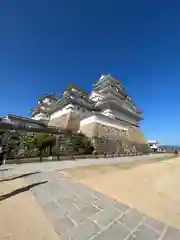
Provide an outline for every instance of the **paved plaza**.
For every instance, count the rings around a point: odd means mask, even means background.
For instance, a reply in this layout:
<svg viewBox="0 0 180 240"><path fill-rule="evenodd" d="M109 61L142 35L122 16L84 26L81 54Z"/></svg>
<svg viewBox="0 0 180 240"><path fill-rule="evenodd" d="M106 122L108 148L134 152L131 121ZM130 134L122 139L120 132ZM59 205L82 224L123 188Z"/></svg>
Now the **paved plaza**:
<svg viewBox="0 0 180 240"><path fill-rule="evenodd" d="M137 240L180 240L180 231L164 224L122 203L86 186L85 185L74 180L56 169L45 171L45 166L43 171L35 171L27 173L20 173L20 167L8 166L6 170L0 172L1 179L0 184L11 184L11 182L21 179L24 181L23 187L19 187L12 191L4 194L1 190L0 204L11 200L13 205L13 199L27 191L28 193L32 195L40 207L43 211L47 221L44 225L51 225L55 235L50 239L69 240ZM13 236L6 239L3 234L0 238L1 240L12 239L19 240L24 238ZM44 240L49 238L46 235L38 239ZM23 214L24 209L18 214ZM32 166L28 169L32 170ZM11 230L10 225L8 230ZM21 226L16 227L21 228Z"/></svg>

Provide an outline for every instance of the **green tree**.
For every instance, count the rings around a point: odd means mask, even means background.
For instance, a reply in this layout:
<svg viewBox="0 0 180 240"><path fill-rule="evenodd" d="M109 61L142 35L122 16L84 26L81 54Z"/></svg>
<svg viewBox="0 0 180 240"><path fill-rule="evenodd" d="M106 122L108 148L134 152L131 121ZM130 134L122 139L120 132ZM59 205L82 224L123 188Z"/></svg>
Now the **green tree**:
<svg viewBox="0 0 180 240"><path fill-rule="evenodd" d="M56 138L54 136L47 133L36 133L34 136L34 143L36 147L39 151L40 156L42 159L42 155L45 150L49 149L49 154L52 155L52 149L55 144Z"/></svg>
<svg viewBox="0 0 180 240"><path fill-rule="evenodd" d="M20 134L17 132L5 132L2 137L4 139L2 139L4 143L3 142L4 146L5 150L6 148L6 156L9 157L7 156L15 157L16 154L19 148L20 142L21 142L20 138Z"/></svg>
<svg viewBox="0 0 180 240"><path fill-rule="evenodd" d="M26 156L30 156L33 150L36 148L33 134L28 134L26 135L22 135L21 138L21 142L24 147L25 153Z"/></svg>
<svg viewBox="0 0 180 240"><path fill-rule="evenodd" d="M79 153L82 152L80 153L85 153L89 154L93 152L94 149L91 142L86 136L82 135L72 135L70 136L69 136L66 142L67 146L67 148L71 148L73 152Z"/></svg>

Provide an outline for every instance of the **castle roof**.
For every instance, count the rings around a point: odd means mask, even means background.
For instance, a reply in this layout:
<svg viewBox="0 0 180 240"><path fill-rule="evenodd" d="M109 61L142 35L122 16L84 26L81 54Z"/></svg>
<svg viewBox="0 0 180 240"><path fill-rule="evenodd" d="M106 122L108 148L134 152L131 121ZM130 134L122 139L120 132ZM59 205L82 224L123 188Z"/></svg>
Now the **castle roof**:
<svg viewBox="0 0 180 240"><path fill-rule="evenodd" d="M46 93L42 96L41 96L39 100L42 100L46 98L49 98L56 101L58 98L54 92L54 94L50 94Z"/></svg>
<svg viewBox="0 0 180 240"><path fill-rule="evenodd" d="M38 120L33 119L31 118L20 116L19 116L12 114L8 114L7 119L14 120L18 120L27 122L32 123L37 123L41 125L46 125Z"/></svg>

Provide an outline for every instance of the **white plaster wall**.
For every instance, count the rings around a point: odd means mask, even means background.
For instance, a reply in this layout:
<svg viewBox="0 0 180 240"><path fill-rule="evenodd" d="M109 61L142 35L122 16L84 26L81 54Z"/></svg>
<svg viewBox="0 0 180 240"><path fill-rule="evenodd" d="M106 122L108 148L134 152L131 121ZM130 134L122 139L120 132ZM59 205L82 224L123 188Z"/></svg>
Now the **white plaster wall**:
<svg viewBox="0 0 180 240"><path fill-rule="evenodd" d="M37 120L41 120L41 119L45 120L49 120L49 118L43 113L39 113L37 114L33 117L32 118L32 119Z"/></svg>
<svg viewBox="0 0 180 240"><path fill-rule="evenodd" d="M55 102L51 99L46 97L47 98L43 99L43 103L45 103L49 105L50 105Z"/></svg>
<svg viewBox="0 0 180 240"><path fill-rule="evenodd" d="M72 111L73 111L74 107L74 106L70 104L68 105L67 106L63 108L58 110L55 112L51 114L50 119L51 120L55 118L59 117Z"/></svg>
<svg viewBox="0 0 180 240"><path fill-rule="evenodd" d="M47 108L45 106L41 106L41 109L44 110Z"/></svg>
<svg viewBox="0 0 180 240"><path fill-rule="evenodd" d="M135 125L137 124L136 120L125 114L121 112L115 110L107 109L103 111L102 114L113 118L114 117L116 116L117 117L123 120L132 124L136 124Z"/></svg>
<svg viewBox="0 0 180 240"><path fill-rule="evenodd" d="M93 91L92 91L89 97L89 99L95 102L101 101L100 100L104 97L99 94Z"/></svg>
<svg viewBox="0 0 180 240"><path fill-rule="evenodd" d="M92 114L92 112L88 110L84 107L80 107L70 104L68 105L62 109L58 110L55 112L51 114L50 118L51 120L55 118L59 117L70 112L75 112L81 116L79 117L87 118L85 117L90 117Z"/></svg>
<svg viewBox="0 0 180 240"><path fill-rule="evenodd" d="M92 123L97 123L107 126L112 127L114 128L128 131L128 129L126 127L122 126L122 124L116 120L112 120L112 119L102 115L103 116L98 115L100 116L93 115L95 116L92 116L83 120L81 120L80 125L81 126L86 125Z"/></svg>

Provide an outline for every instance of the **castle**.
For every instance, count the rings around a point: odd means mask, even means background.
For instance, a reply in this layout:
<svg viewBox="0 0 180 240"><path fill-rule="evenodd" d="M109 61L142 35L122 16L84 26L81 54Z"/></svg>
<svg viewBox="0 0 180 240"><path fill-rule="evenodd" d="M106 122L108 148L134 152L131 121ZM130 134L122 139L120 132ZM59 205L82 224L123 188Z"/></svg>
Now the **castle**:
<svg viewBox="0 0 180 240"><path fill-rule="evenodd" d="M100 153L104 152L113 153L118 153L123 151L132 152L144 152L148 151L148 145L140 130L140 121L143 120L141 116L142 111L138 110L132 100L126 93L125 88L122 83L110 75L102 75L99 79L93 86L93 88L90 94L83 91L74 85L70 85L67 89L65 89L61 98L59 98L54 94L44 94L39 100L35 108L32 109L31 118L38 122L42 122L49 126L67 130L69 131L82 133L92 140L96 151Z"/></svg>

